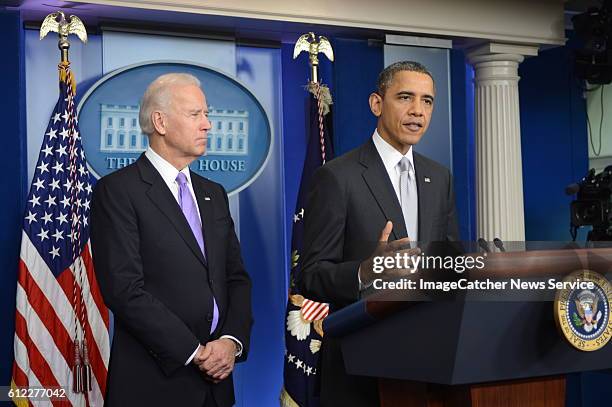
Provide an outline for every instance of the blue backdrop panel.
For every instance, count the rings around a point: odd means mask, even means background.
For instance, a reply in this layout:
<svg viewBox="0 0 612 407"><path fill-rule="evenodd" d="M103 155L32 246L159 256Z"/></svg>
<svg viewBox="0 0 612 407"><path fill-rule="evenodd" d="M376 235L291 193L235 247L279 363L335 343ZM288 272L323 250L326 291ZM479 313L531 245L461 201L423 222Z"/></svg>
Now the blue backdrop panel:
<svg viewBox="0 0 612 407"><path fill-rule="evenodd" d="M251 348L248 361L237 368L236 374L237 406L274 406L278 404L278 398L282 382L282 369L284 350L284 316L286 296L286 284L287 257L285 251L285 211L283 177L283 141L280 123L281 112L280 89L280 49L238 46L236 52L237 76L256 96L268 113L272 126L274 142L271 155L266 167L256 181L240 193L240 238L245 264L253 283L253 310L255 322L251 338Z"/></svg>
<svg viewBox="0 0 612 407"><path fill-rule="evenodd" d="M339 156L360 145L371 136L376 126L376 118L370 110L368 100L369 96L376 88L376 80L378 75L383 68L383 49L380 43L370 43L366 40L360 40L338 38L331 40L335 50L334 77L335 96L334 103L334 137L335 155Z"/></svg>
<svg viewBox="0 0 612 407"><path fill-rule="evenodd" d="M16 11L0 11L0 47L3 51L3 62L0 66L0 87L3 91L0 118L2 129L0 133L3 155L0 165L2 180L0 184L0 194L3 198L0 213L0 284L2 291L0 299L0 387L10 383L13 354L13 345L15 310L15 292L23 210L27 192L26 180L27 176L26 160L25 115L24 37L20 12Z"/></svg>
<svg viewBox="0 0 612 407"><path fill-rule="evenodd" d="M526 239L534 241L539 240L570 240L569 227L571 198L565 195L564 190L567 185L577 181L586 174L588 167L585 103L578 81L572 76L571 45L540 52L539 57L527 58L519 67L520 82L519 86L521 121L521 133ZM514 174L507 174L510 178Z"/></svg>
<svg viewBox="0 0 612 407"><path fill-rule="evenodd" d="M476 208L475 175L474 108L473 68L466 62L463 51L457 50L451 50L450 54L451 76L452 136L453 177L461 239L465 241L474 241L478 238L476 234Z"/></svg>

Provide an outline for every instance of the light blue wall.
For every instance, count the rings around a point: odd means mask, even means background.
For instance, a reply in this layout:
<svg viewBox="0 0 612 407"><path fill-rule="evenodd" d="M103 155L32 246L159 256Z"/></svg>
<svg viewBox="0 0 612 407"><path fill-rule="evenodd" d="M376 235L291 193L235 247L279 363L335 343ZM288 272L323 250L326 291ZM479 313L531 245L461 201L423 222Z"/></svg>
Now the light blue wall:
<svg viewBox="0 0 612 407"><path fill-rule="evenodd" d="M257 97L267 112L273 125L273 146L271 156L266 167L258 179L240 194L241 244L246 265L253 281L253 304L255 323L253 327L249 360L237 369L237 406L274 406L278 404L278 398L282 383L282 369L284 350L284 322L287 286L288 257L284 249L287 236L285 225L284 171L282 127L280 120L282 116L282 105L280 95L281 82L280 49L247 47L239 46L236 53L237 76Z"/></svg>

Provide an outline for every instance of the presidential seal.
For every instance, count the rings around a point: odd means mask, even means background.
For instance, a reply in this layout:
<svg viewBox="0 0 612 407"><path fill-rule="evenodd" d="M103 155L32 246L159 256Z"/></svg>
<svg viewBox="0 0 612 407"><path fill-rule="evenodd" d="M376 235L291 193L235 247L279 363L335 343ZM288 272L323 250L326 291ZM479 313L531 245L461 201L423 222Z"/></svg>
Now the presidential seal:
<svg viewBox="0 0 612 407"><path fill-rule="evenodd" d="M610 306L612 302L612 287L606 278L598 273L588 270L581 270L573 273L564 279L564 282L591 282L591 288L571 288L558 290L555 299L555 319L558 327L562 334L569 343L577 349L583 351L595 351L606 345L612 336L612 322L610 316Z"/></svg>

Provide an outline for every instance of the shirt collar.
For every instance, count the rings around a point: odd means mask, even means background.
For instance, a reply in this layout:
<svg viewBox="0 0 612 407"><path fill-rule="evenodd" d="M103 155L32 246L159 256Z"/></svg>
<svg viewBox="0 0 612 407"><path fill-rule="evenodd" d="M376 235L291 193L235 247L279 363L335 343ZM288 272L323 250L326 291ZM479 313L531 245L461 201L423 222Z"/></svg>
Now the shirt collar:
<svg viewBox="0 0 612 407"><path fill-rule="evenodd" d="M409 149L407 153L403 155L396 149L381 137L375 128L372 138L374 144L380 156L387 171L395 170L395 168L402 158L404 157L408 158L409 162L413 169L414 169L413 153L412 146Z"/></svg>
<svg viewBox="0 0 612 407"><path fill-rule="evenodd" d="M159 173L166 184L171 185L175 182L178 175L179 171L171 164L157 153L149 146L145 152L145 156L147 157L154 167ZM192 184L191 183L190 173L188 165L180 171L180 172L184 173L186 177L188 184Z"/></svg>

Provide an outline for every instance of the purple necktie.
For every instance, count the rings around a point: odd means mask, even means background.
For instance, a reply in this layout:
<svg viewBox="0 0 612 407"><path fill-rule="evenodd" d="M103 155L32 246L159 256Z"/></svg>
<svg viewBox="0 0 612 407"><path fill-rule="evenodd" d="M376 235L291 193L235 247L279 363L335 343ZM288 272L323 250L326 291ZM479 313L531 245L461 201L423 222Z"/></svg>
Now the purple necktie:
<svg viewBox="0 0 612 407"><path fill-rule="evenodd" d="M189 224L191 229L204 256L206 258L205 248L203 234L200 219L197 210L195 201L188 187L186 176L183 172L179 172L176 178L176 180L179 186L179 205L181 208L185 217ZM212 334L216 328L218 323L219 315L218 307L213 295L213 318L210 333Z"/></svg>

